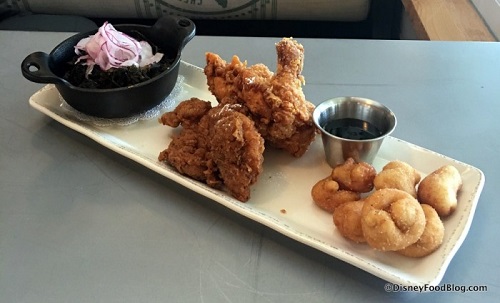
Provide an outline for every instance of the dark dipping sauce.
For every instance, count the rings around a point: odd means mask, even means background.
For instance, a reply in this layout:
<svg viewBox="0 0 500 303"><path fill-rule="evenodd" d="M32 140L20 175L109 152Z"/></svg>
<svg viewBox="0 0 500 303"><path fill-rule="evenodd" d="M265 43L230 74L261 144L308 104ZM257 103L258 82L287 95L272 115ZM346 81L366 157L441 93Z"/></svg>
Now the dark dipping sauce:
<svg viewBox="0 0 500 303"><path fill-rule="evenodd" d="M341 119L337 119L330 121L323 127L325 131L335 136L340 137L347 139L358 140L367 140L376 138L382 136L382 131L374 125L366 121L361 120L353 118L343 118Z"/></svg>

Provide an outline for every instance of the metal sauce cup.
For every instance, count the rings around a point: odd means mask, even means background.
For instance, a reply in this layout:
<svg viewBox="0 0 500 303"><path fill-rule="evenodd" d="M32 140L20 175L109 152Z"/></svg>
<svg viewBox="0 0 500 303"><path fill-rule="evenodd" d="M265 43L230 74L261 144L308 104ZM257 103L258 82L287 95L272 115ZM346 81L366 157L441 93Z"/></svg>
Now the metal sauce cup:
<svg viewBox="0 0 500 303"><path fill-rule="evenodd" d="M350 157L359 162L372 163L385 137L391 134L395 128L397 123L396 117L390 109L378 102L369 99L356 97L339 97L324 101L315 108L313 115L313 119L315 124L321 131L326 160L331 167L341 164ZM376 130L371 138L357 138L355 133L352 137L356 139L349 138L349 131L342 136L332 134L332 123L338 123L339 119L344 119L339 121L365 122L363 127L369 126ZM344 129L351 127L348 125L344 125ZM356 121L350 119L356 119Z"/></svg>

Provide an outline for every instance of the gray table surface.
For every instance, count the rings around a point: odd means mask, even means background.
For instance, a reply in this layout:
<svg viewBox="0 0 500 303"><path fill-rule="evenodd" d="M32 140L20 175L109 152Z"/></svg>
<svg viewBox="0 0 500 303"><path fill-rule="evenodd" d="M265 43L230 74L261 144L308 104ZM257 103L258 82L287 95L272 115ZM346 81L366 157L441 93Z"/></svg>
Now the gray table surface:
<svg viewBox="0 0 500 303"><path fill-rule="evenodd" d="M31 108L28 104L29 97L44 85L25 81L20 72L20 63L27 54L36 51L48 52L70 33L0 31L0 249L0 302L361 302L368 301L405 302L437 301L458 302L493 302L500 293L499 222L500 206L497 189L500 179L498 156L500 149L500 43L490 43L300 39L306 50L304 73L307 83L304 89L308 99L315 103L334 96L355 95L379 100L394 110L399 120L394 136L480 168L487 178L469 233L449 267L441 283L469 286L487 285L486 292L386 293L384 281L355 267L289 239L274 231L241 216L113 152ZM215 51L226 59L236 53L251 64L261 62L275 68L274 38L196 37L183 51L183 60L203 67L205 51Z"/></svg>

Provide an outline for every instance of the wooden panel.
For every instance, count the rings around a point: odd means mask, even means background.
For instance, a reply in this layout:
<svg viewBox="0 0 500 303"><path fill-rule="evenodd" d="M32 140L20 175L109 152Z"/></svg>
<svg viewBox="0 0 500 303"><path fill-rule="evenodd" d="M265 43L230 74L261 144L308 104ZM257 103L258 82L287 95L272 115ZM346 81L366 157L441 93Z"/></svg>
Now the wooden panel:
<svg viewBox="0 0 500 303"><path fill-rule="evenodd" d="M473 5L469 0L402 0L402 1L409 16L416 34L419 39L432 40L471 41L496 41L496 40Z"/></svg>

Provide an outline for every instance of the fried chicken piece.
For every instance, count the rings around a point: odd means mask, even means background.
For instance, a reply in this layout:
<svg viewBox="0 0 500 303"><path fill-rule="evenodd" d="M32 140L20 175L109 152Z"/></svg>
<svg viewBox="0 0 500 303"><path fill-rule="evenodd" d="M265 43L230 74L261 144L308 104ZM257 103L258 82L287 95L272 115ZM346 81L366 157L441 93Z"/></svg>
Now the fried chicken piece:
<svg viewBox="0 0 500 303"><path fill-rule="evenodd" d="M182 124L186 128L198 123L202 116L204 116L212 107L210 101L205 101L195 98L190 99L180 103L173 112L168 112L162 115L159 120L163 125L167 125L172 127L176 127Z"/></svg>
<svg viewBox="0 0 500 303"><path fill-rule="evenodd" d="M167 149L159 153L158 161L166 162L173 166L176 170L182 174L187 175L196 180L205 182L207 179L214 180L217 179L209 175L214 174L208 169L207 146L208 130L197 126L203 116L212 108L210 102L204 101L195 98L179 103L174 111L165 113L161 116L159 120L162 124L173 127L183 126L182 130L178 136L173 138ZM210 186L218 186L218 181Z"/></svg>
<svg viewBox="0 0 500 303"><path fill-rule="evenodd" d="M207 77L207 82L209 89L219 102L225 104L232 103L243 103L243 100L238 100L240 93L241 95L243 82L257 86L260 85L268 85L274 74L263 64L257 64L247 67L247 62L241 62L238 56L234 55L229 63L222 59L219 55L208 52L206 55L207 64L204 69L205 74ZM260 101L256 99L254 103L249 105L254 105L253 109L258 112L258 109L266 109L263 97ZM268 116L268 114L264 114L261 116ZM247 93L251 93L249 90Z"/></svg>
<svg viewBox="0 0 500 303"><path fill-rule="evenodd" d="M314 105L306 100L301 86L306 82L301 74L303 68L304 50L302 45L290 38L285 38L276 44L277 56L277 70L274 75L264 64L258 64L247 67L246 62L241 62L237 56L233 56L232 60L229 64L216 54L207 52L206 57L207 64L204 70L209 88L220 104L241 104L248 108L249 114L265 141L273 146L287 151L298 158L305 153L316 135L316 129L312 120L312 113L314 109Z"/></svg>
<svg viewBox="0 0 500 303"><path fill-rule="evenodd" d="M235 198L241 201L247 201L250 196L250 186L256 182L258 176L262 171L264 145L264 141L262 137L257 131L252 120L243 114L233 110L228 105L221 107L217 107L209 112L209 148L208 158L212 160L224 184Z"/></svg>
<svg viewBox="0 0 500 303"><path fill-rule="evenodd" d="M167 149L161 152L158 159L171 165L181 173L200 181L205 182L211 187L220 188L224 185L229 192L237 199L244 202L250 198L250 186L256 182L259 175L262 171L264 141L256 129L252 120L242 113L244 109L238 105L231 105L219 106L212 108L209 102L203 101L196 98L192 98L179 104L175 110L164 114L160 119L161 123L174 127L181 125L184 126L179 135L173 138Z"/></svg>
<svg viewBox="0 0 500 303"><path fill-rule="evenodd" d="M209 173L206 155L207 151L206 146L206 141L197 131L190 129L183 129L179 136L173 138L168 147L159 154L158 159L159 161L166 162L175 168L180 173L191 177L196 180L205 182L208 178L207 174ZM210 186L216 187L216 183Z"/></svg>

